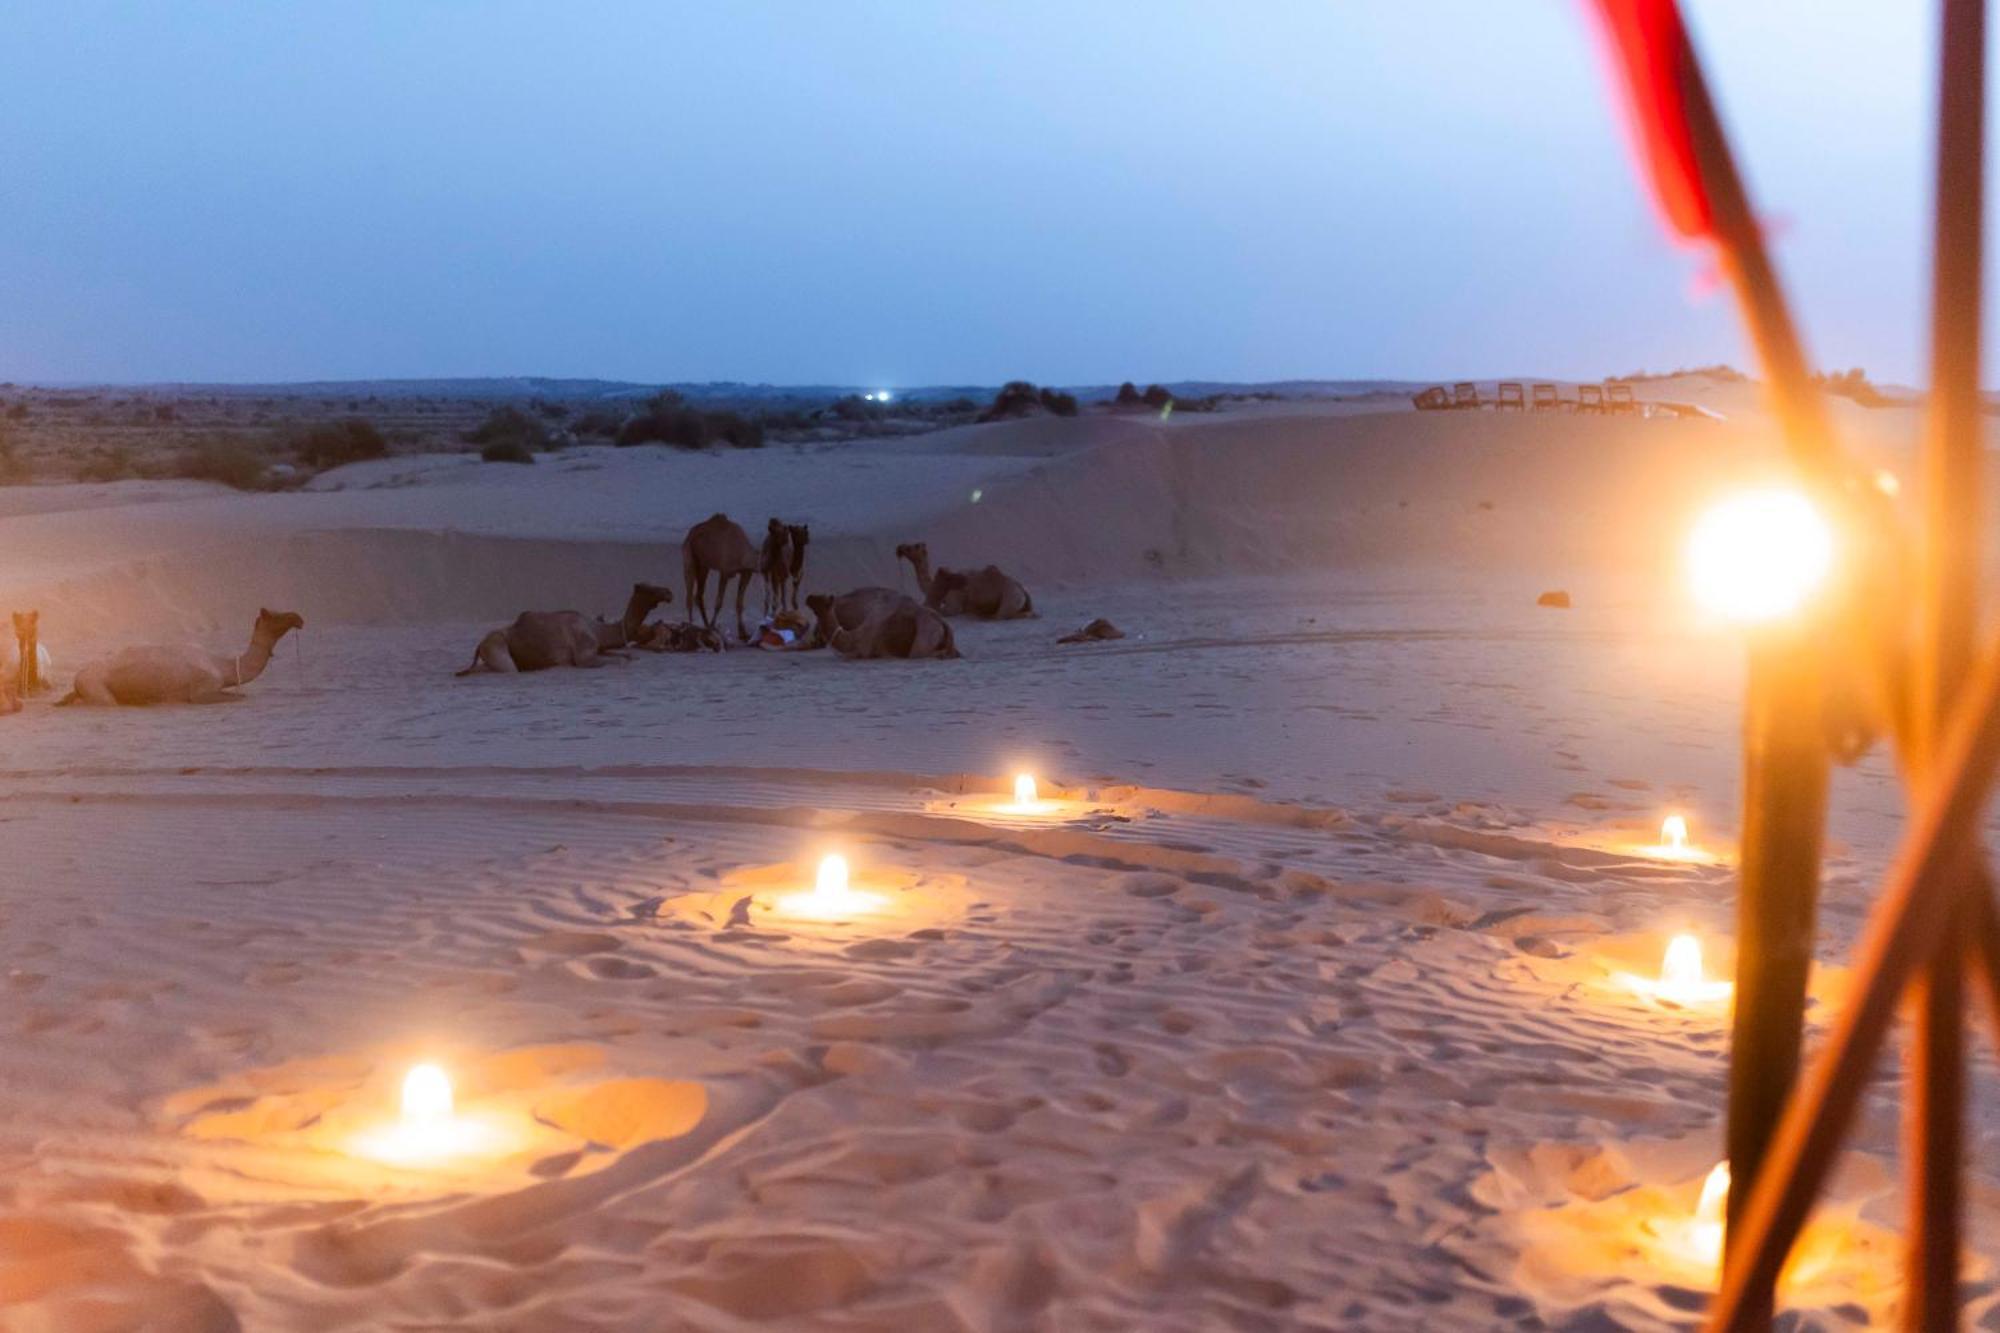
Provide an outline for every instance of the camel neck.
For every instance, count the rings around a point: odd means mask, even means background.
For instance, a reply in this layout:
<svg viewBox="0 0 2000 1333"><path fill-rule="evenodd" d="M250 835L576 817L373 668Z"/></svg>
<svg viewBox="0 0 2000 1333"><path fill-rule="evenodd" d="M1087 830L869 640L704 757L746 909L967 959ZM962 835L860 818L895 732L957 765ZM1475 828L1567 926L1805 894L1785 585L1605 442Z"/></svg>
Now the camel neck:
<svg viewBox="0 0 2000 1333"><path fill-rule="evenodd" d="M260 676L268 664L279 636L259 632L254 634L247 649L231 660L231 671L235 677L227 683L234 685L247 684Z"/></svg>

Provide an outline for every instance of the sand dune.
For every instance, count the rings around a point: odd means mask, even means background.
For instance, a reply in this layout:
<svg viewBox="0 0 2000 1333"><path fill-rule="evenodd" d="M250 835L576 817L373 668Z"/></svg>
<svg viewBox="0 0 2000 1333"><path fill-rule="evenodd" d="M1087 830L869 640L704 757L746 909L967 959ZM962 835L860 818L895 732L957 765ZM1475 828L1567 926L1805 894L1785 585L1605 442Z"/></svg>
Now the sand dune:
<svg viewBox="0 0 2000 1333"><path fill-rule="evenodd" d="M1768 465L1756 419L1687 424L1284 410L1198 420L1038 420L881 447L718 457L604 449L522 470L427 459L353 468L306 494L238 497L174 487L0 493L0 602L37 601L58 662L142 630L231 642L260 603L295 606L310 622L236 707L81 712L34 704L0 733L0 1330L468 1327L499 1329L1690 1328L1709 1275L1673 1249L1718 1151L1726 1009L1658 1001L1641 987L1670 933L1697 930L1727 962L1739 655L1667 591L1668 534L1705 490ZM635 577L674 578L678 531L717 508L811 519L815 584L895 580L894 541L1005 563L1034 585L1040 619L959 626L962 662L850 664L821 653L647 658L604 671L453 680L481 627L528 603L612 610ZM1886 1081L1872 1095L1813 1270L1787 1292L1820 1328L1890 1319L1897 1108ZM1901 818L1898 784L1878 756L1839 777L1816 998L1822 1014ZM496 1135L481 1156L412 1165L368 1156L413 1061L449 1066L465 1113ZM836 847L876 904L816 915L789 902ZM1977 1125L1975 1246L1992 1254L2000 1125ZM1688 812L1712 861L1666 862L1644 853L1665 809ZM1979 1259L1967 1287L1969 1321L2000 1319L1994 1268ZM1130 637L1057 649L1055 635L1101 613ZM1008 810L1007 776L1038 771L1050 811ZM1572 611L1537 609L1534 593L1558 582L1578 593Z"/></svg>

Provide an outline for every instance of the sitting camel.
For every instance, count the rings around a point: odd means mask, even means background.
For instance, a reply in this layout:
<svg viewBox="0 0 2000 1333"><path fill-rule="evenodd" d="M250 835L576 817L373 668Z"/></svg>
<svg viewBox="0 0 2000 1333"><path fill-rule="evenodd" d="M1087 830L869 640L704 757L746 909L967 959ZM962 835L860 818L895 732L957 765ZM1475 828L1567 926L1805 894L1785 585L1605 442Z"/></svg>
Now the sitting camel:
<svg viewBox="0 0 2000 1333"><path fill-rule="evenodd" d="M911 562L927 606L947 616L969 614L986 619L1009 619L1034 616L1033 602L1025 587L992 564L976 571L931 570L926 542L900 544L896 549L897 558Z"/></svg>
<svg viewBox="0 0 2000 1333"><path fill-rule="evenodd" d="M594 622L593 629L600 652L626 648L641 648L653 651L663 651L657 642L666 628L663 624L646 625L646 618L655 608L672 602L671 590L663 586L642 582L634 584L624 612L619 621L611 622L600 617Z"/></svg>
<svg viewBox="0 0 2000 1333"><path fill-rule="evenodd" d="M845 657L862 659L883 658L931 658L954 659L959 657L951 627L940 614L891 589L863 588L837 597L819 593L806 599L816 618L818 636Z"/></svg>
<svg viewBox="0 0 2000 1333"><path fill-rule="evenodd" d="M736 599L738 638L747 642L749 637L742 613L749 580L758 570L758 552L742 528L719 512L690 529L682 544L682 560L690 615L699 617L704 625L713 630L732 578L738 579ZM716 609L713 615L706 610L705 587L709 572L718 574Z"/></svg>
<svg viewBox="0 0 2000 1333"><path fill-rule="evenodd" d="M0 648L0 675L4 675L14 687L18 700L47 689L52 671L52 660L46 647L39 644L38 635L39 611L12 612L12 624L15 638L13 643Z"/></svg>
<svg viewBox="0 0 2000 1333"><path fill-rule="evenodd" d="M508 674L564 667L600 668L617 659L618 650L601 651L596 630L581 614L573 611L541 612L522 612L509 627L490 632L478 643L472 663L455 673L459 678L483 671Z"/></svg>
<svg viewBox="0 0 2000 1333"><path fill-rule="evenodd" d="M783 596L792 561L791 530L781 519L774 517L768 521L766 538L760 554L759 571L765 584L764 615L769 618L784 608Z"/></svg>
<svg viewBox="0 0 2000 1333"><path fill-rule="evenodd" d="M303 628L305 622L299 614L260 609L248 647L240 654L219 656L194 645L151 645L130 647L86 665L76 673L72 691L60 704L145 706L163 703L212 703L239 700L242 696L225 692L255 680L264 672L276 644L291 630Z"/></svg>

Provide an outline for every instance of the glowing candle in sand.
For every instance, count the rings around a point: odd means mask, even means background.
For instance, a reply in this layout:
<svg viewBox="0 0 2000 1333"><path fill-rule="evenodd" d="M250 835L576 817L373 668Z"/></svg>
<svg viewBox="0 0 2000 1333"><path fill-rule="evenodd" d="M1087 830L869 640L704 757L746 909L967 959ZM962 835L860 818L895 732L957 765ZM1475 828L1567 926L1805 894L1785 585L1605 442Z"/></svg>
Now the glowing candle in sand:
<svg viewBox="0 0 2000 1333"><path fill-rule="evenodd" d="M402 1085L401 1114L404 1125L414 1127L435 1125L451 1120L454 1111L453 1091L448 1075L437 1064L418 1064L409 1070Z"/></svg>
<svg viewBox="0 0 2000 1333"><path fill-rule="evenodd" d="M1708 1267L1719 1267L1723 1254L1725 1211L1731 1185L1731 1174L1728 1161L1717 1163L1705 1179L1687 1235L1688 1249L1697 1261Z"/></svg>
<svg viewBox="0 0 2000 1333"><path fill-rule="evenodd" d="M1036 781L1032 774L1022 773L1014 779L1014 798L1016 804L1025 807L1032 807L1038 804L1038 793Z"/></svg>
<svg viewBox="0 0 2000 1333"><path fill-rule="evenodd" d="M1661 828L1661 848L1666 855L1678 857L1688 855L1688 825L1684 816L1677 814L1666 816Z"/></svg>
<svg viewBox="0 0 2000 1333"><path fill-rule="evenodd" d="M817 869L814 887L810 892L791 895L781 900L779 906L785 913L824 919L835 919L873 911L883 906L885 902L879 895L853 889L850 885L850 869L845 856L831 852L823 857Z"/></svg>
<svg viewBox="0 0 2000 1333"><path fill-rule="evenodd" d="M1669 942L1664 956L1660 976L1654 991L1657 997L1675 1004L1688 1005L1713 1001L1725 997L1731 990L1730 983L1705 979L1702 949L1698 938L1691 934L1679 934Z"/></svg>
<svg viewBox="0 0 2000 1333"><path fill-rule="evenodd" d="M1698 520L1688 548L1690 582L1697 600L1708 610L1740 623L1770 621L1791 614L1802 606L1825 579L1834 564L1835 544L1833 529L1808 498L1798 491L1780 488L1745 492L1717 503Z"/></svg>
<svg viewBox="0 0 2000 1333"><path fill-rule="evenodd" d="M465 1117L457 1111L451 1079L440 1065L422 1062L410 1068L402 1081L399 1118L366 1131L353 1140L353 1150L361 1155L405 1167L436 1165L467 1156L490 1155L504 1150L512 1134L490 1114Z"/></svg>

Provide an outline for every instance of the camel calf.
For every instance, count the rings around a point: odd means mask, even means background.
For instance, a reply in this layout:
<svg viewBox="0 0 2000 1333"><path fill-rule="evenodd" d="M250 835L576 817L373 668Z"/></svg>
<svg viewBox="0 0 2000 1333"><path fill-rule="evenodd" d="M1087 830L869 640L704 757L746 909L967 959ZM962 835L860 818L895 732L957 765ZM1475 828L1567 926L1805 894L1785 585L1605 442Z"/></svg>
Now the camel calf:
<svg viewBox="0 0 2000 1333"><path fill-rule="evenodd" d="M759 571L765 584L764 613L768 619L784 608L783 597L792 562L791 530L781 519L774 517L768 521L767 534L759 559Z"/></svg>

